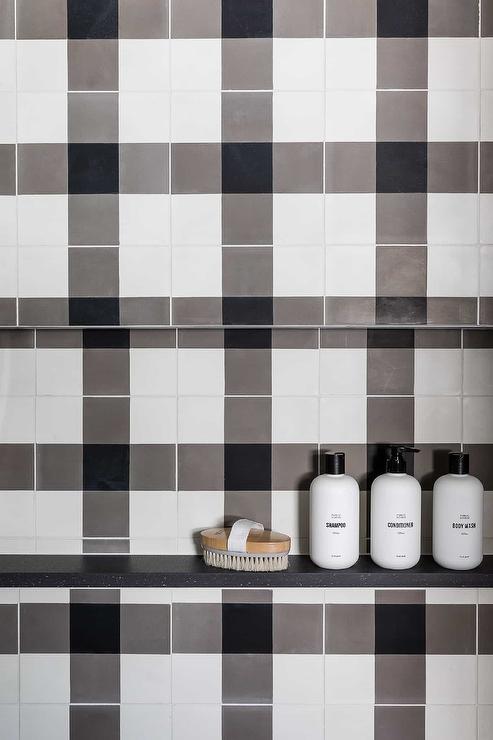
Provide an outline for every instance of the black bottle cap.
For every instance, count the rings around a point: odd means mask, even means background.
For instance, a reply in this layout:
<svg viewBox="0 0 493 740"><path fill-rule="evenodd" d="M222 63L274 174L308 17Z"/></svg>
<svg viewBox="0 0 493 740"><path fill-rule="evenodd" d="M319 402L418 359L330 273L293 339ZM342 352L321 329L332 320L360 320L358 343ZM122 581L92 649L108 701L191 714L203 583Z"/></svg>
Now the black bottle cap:
<svg viewBox="0 0 493 740"><path fill-rule="evenodd" d="M391 446L387 449L389 454L386 465L386 472L391 473L406 473L407 469L407 464L404 456L404 452L411 452L413 453L421 451L419 449L402 445L400 446Z"/></svg>
<svg viewBox="0 0 493 740"><path fill-rule="evenodd" d="M449 455L449 473L459 475L467 475L469 472L469 454L462 452L450 452Z"/></svg>
<svg viewBox="0 0 493 740"><path fill-rule="evenodd" d="M341 452L337 452L333 453L325 453L325 470L326 474L333 475L341 475L345 473L345 453Z"/></svg>

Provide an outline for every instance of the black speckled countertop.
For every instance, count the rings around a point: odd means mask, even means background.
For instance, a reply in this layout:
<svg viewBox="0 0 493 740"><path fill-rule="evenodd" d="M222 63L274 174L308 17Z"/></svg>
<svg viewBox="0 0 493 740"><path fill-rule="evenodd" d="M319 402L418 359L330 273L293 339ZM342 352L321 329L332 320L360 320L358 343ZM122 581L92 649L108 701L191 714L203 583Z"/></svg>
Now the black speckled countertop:
<svg viewBox="0 0 493 740"><path fill-rule="evenodd" d="M493 555L486 555L480 567L470 571L450 571L437 566L430 556L423 556L419 564L410 570L394 571L383 569L373 564L368 556L361 556L357 564L346 570L325 570L314 565L307 556L291 556L288 570L275 573L253 573L229 571L206 566L199 556L89 555L0 555L0 587L237 587L469 587L473 588L493 587Z"/></svg>

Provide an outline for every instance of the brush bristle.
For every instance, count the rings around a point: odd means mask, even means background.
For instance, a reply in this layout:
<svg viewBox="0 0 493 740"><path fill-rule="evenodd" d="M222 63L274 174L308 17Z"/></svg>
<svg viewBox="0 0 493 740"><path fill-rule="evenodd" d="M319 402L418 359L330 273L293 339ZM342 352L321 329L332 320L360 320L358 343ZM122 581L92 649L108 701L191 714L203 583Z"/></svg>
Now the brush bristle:
<svg viewBox="0 0 493 740"><path fill-rule="evenodd" d="M230 554L226 551L221 553L204 549L203 554L206 564L211 566L239 571L265 572L286 570L288 566L288 555L252 555L246 554L242 555L234 554Z"/></svg>

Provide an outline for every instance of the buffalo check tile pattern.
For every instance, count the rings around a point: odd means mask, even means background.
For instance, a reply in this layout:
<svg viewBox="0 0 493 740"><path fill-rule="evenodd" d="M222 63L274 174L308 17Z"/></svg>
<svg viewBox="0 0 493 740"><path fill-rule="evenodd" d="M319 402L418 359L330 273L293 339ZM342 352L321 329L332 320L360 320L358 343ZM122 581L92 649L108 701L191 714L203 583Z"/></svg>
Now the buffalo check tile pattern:
<svg viewBox="0 0 493 740"><path fill-rule="evenodd" d="M15 326L96 326L450 325L492 324L493 318L493 40L491 0L227 0L2 0L0 7L0 261L0 324Z"/></svg>
<svg viewBox="0 0 493 740"><path fill-rule="evenodd" d="M42 736L58 740L138 740L189 740L201 732L211 740L244 740L253 736L268 740L305 735L316 740L330 737L369 740L386 740L397 737L407 740L488 740L493 700L491 676L493 655L492 600L489 589L244 589L166 589L162 588L40 589L0 589L0 667L0 727L9 740L39 740Z"/></svg>
<svg viewBox="0 0 493 740"><path fill-rule="evenodd" d="M360 552L368 552L367 492L374 477L383 471L385 447L390 443L413 444L422 450L408 464L423 486L423 552L431 552L431 491L436 478L446 472L448 451L463 449L471 454L471 468L485 486L485 552L493 552L493 335L491 329L425 328L296 329L259 327L255 328L67 329L2 329L0 339L0 553L77 553L194 554L199 530L246 516L292 536L292 553L308 552L308 486L319 470L321 452L338 449L346 453L348 470L358 481L361 491Z"/></svg>

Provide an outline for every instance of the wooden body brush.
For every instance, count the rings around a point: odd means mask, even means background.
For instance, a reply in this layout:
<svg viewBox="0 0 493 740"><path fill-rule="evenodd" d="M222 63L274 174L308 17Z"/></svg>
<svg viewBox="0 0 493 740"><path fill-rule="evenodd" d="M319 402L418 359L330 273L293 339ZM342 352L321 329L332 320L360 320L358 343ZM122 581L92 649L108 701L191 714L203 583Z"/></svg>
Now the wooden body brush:
<svg viewBox="0 0 493 740"><path fill-rule="evenodd" d="M246 519L240 519L235 522L231 528L213 528L201 531L201 543L204 559L207 565L228 569L247 571L277 571L287 569L288 565L288 557L291 541L289 536L279 533L264 529L262 524Z"/></svg>

